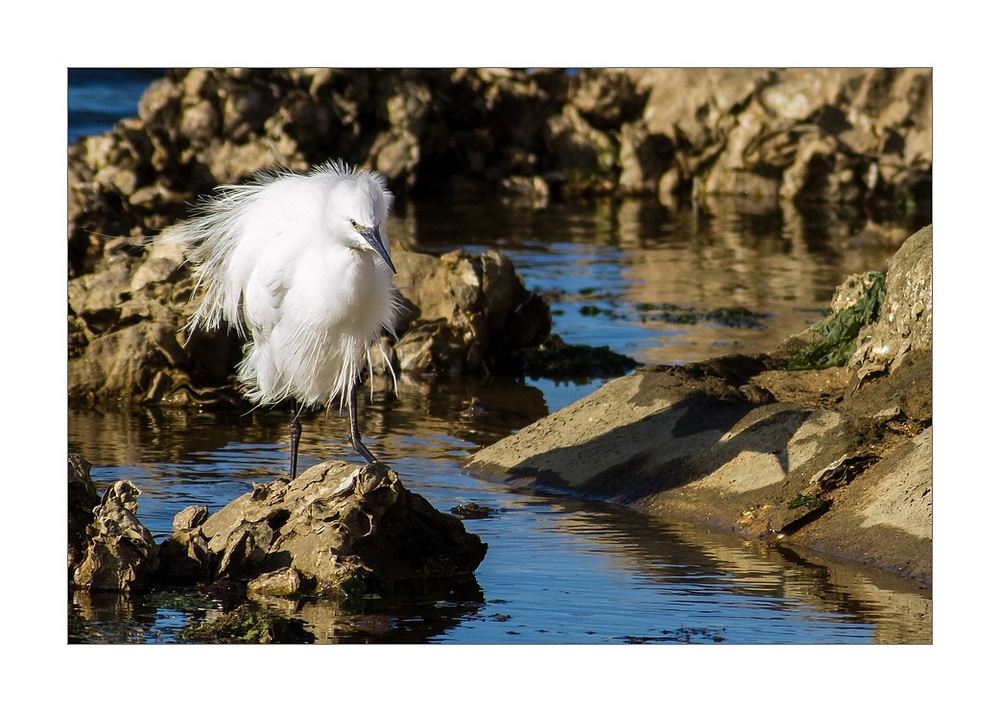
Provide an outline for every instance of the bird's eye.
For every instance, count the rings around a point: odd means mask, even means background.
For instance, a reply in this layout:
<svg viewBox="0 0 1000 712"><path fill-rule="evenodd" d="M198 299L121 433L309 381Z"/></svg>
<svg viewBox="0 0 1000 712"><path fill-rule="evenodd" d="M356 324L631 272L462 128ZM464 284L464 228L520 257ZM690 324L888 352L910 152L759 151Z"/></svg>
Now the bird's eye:
<svg viewBox="0 0 1000 712"><path fill-rule="evenodd" d="M359 227L358 223L354 220L353 219L350 221L352 226L356 231L357 229L358 231Z"/></svg>

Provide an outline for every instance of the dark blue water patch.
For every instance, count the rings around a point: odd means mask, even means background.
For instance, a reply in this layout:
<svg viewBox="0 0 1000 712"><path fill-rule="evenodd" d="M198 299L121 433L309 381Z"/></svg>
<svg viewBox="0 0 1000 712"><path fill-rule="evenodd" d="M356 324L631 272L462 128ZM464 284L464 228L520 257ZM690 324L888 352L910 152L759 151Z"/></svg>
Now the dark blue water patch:
<svg viewBox="0 0 1000 712"><path fill-rule="evenodd" d="M68 142L72 143L84 136L100 134L108 130L120 119L137 115L139 98L151 82L165 75L165 69L143 68L68 68Z"/></svg>

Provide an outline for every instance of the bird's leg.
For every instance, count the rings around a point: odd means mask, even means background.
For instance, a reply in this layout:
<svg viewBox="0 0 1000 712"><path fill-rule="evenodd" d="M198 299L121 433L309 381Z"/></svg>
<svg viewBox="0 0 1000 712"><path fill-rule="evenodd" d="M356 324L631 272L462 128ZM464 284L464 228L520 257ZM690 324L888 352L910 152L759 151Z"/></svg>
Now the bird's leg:
<svg viewBox="0 0 1000 712"><path fill-rule="evenodd" d="M296 477L299 441L302 431L302 427L299 418L301 409L293 406L291 422L289 427L291 444L290 445L291 454L290 461L289 478L293 479Z"/></svg>
<svg viewBox="0 0 1000 712"><path fill-rule="evenodd" d="M359 431L357 412L357 389L359 381L354 381L350 388L348 396L348 401L351 443L356 452L362 455L370 465L378 461L378 460L362 442Z"/></svg>

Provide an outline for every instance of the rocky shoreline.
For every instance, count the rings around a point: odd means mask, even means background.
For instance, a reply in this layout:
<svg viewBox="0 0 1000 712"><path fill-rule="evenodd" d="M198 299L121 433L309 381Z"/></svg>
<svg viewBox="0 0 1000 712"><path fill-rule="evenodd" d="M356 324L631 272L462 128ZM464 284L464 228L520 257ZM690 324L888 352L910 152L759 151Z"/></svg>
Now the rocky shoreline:
<svg viewBox="0 0 1000 712"><path fill-rule="evenodd" d="M783 546L800 546L885 568L929 584L932 572L931 227L915 233L889 262L875 321L843 335L851 346L849 362L820 369L786 370L798 355L816 351L826 333L880 284L860 276L847 280L834 297L831 316L769 354L728 356L682 366L649 366L612 381L593 394L474 454L466 464L470 469L520 484L540 485L628 506L663 518L681 517ZM841 345L831 340L822 351L835 353Z"/></svg>
<svg viewBox="0 0 1000 712"><path fill-rule="evenodd" d="M741 195L762 206L851 203L875 215L886 208L929 214L931 180L931 72L927 69L718 69L544 70L457 69L172 70L143 94L137 117L121 120L110 132L81 139L69 147L69 277L88 273L105 252L106 236L152 236L186 215L186 206L218 185L242 181L260 170L304 170L336 157L385 173L397 198L495 196L530 205L603 194L656 196L665 204L723 194Z"/></svg>
<svg viewBox="0 0 1000 712"><path fill-rule="evenodd" d="M220 184L238 182L262 170L303 170L336 156L381 170L400 199L413 195L501 195L533 205L594 194L656 196L665 204L723 194L739 194L762 209L786 199L797 205L851 203L874 215L881 210L928 211L930 184L930 70L857 69L853 70L584 70L572 75L560 70L193 70L172 70L143 94L138 117L121 120L110 132L77 140L68 150L68 315L69 398L79 402L116 401L180 404L233 404L240 398L229 378L242 345L225 332L179 340L193 283L177 247L154 247L151 239L188 214L188 206ZM479 256L457 253L437 259L394 246L407 308L395 327L400 342L384 344L398 371L423 377L518 373L622 375L637 364L614 355L561 344L552 334L548 304L524 288L506 256L491 250Z"/></svg>
<svg viewBox="0 0 1000 712"><path fill-rule="evenodd" d="M571 75L556 70L175 70L153 85L140 102L139 116L69 147L68 296L68 398L77 403L118 402L223 408L244 406L232 375L242 347L235 335L221 332L182 339L193 282L177 247L155 246L149 239L186 215L187 205L221 183L239 182L260 170L302 169L336 156L381 170L400 196L492 194L532 206L596 195L651 195L665 203L735 193L761 204L822 202L861 205L867 210L927 211L931 181L929 70L593 70ZM837 291L824 327L795 336L775 353L736 356L679 367L644 367L475 455L467 466L491 476L549 486L634 507L655 515L690 518L779 545L798 545L859 560L931 582L931 231L929 227L909 238L881 280L858 274ZM528 372L623 375L637 364L605 350L566 346L551 331L549 304L526 288L507 257L495 250L430 257L393 246L407 308L395 326L399 339L382 344L400 372L427 378ZM123 483L105 493L111 523L131 522L135 494ZM75 480L70 459L71 489L79 495L78 519L88 520L99 503L93 488ZM70 540L71 577L80 569L95 538ZM141 533L131 542L152 558L156 551ZM227 558L216 550L191 553L192 561ZM850 358L823 362L833 345ZM118 574L113 579L120 590L135 585ZM799 358L810 370L786 370Z"/></svg>

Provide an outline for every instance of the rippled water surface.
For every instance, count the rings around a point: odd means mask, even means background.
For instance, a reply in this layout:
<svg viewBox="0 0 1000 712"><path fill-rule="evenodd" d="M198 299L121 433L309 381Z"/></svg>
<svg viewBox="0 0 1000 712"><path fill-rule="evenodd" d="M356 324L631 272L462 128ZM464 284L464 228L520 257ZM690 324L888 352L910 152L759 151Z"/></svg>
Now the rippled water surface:
<svg viewBox="0 0 1000 712"><path fill-rule="evenodd" d="M494 511L490 518L464 522L491 547L476 575L481 591L461 601L402 599L370 600L362 610L342 611L327 603L291 604L282 612L302 620L319 641L342 642L610 643L655 642L748 643L918 642L930 639L930 598L922 588L877 572L813 559L678 523L655 522L637 514L552 493L518 489L468 475L459 465L462 458L509 428L508 416L483 410L492 402L504 403L531 386L496 384L469 388L424 389L404 384L396 401L377 401L366 408L365 428L375 450L392 463L408 488L421 494L440 510L475 502ZM70 443L97 464L92 473L99 488L118 478L128 478L142 490L139 516L160 541L169 531L174 514L189 505L204 504L212 510L251 489L251 482L271 479L287 468L287 425L284 413L204 414L148 409L131 411L70 411ZM126 603L113 596L76 594L70 605L70 639L89 642L171 642L188 622L203 620L221 605L210 599L180 602L175 593L160 591ZM319 415L305 423L302 468L327 458L357 459L343 441L343 419ZM472 415L468 404L475 399L481 404Z"/></svg>
<svg viewBox="0 0 1000 712"><path fill-rule="evenodd" d="M460 463L472 452L595 390L603 382L567 383L530 379L521 382L482 378L428 384L403 378L396 395L380 390L362 403L364 435L372 450L399 472L404 484L443 511L471 502L489 507L493 515L464 523L490 546L476 576L480 588L458 600L377 598L349 611L318 601L290 604L280 612L298 618L320 642L580 643L814 643L930 642L932 601L927 589L886 573L744 541L679 522L654 521L635 513L550 492L519 489L463 471ZM606 202L532 210L493 204L416 204L400 201L389 234L411 248L438 254L453 249L499 249L511 257L527 286L544 294L553 306L554 331L568 343L608 346L643 363L684 363L737 351L765 351L817 319L846 274L884 267L896 246L884 236L859 237L865 221L854 215L805 215L789 210L758 211L736 201L713 201L700 210L671 208L644 201ZM202 504L214 511L258 482L282 475L287 467L288 412L204 413L155 408L69 408L69 447L89 459L99 490L116 479L131 479L141 490L139 517L160 541L169 533L173 516L185 507ZM77 642L173 642L187 624L216 616L223 602L186 592L155 591L126 602L114 596L73 594L69 606L69 640ZM336 458L359 461L346 444L346 421L335 412L305 420L299 468ZM760 316L760 325L730 327L706 319L683 325L661 318L668 307L699 313L740 307Z"/></svg>

